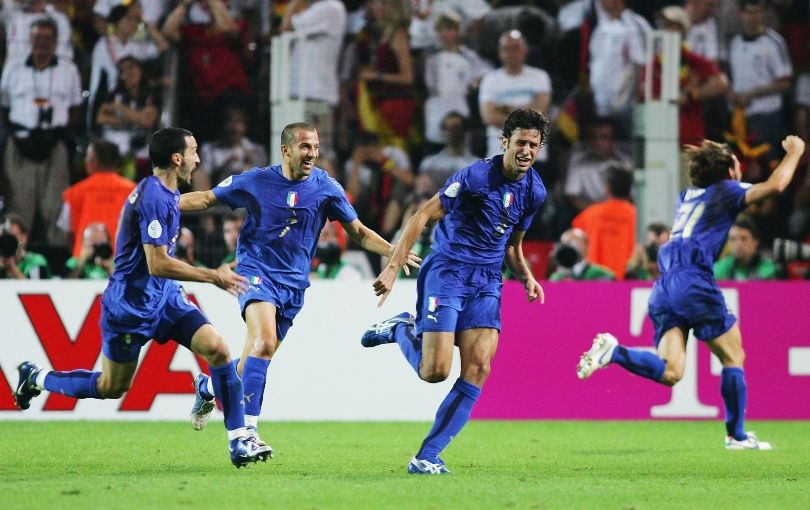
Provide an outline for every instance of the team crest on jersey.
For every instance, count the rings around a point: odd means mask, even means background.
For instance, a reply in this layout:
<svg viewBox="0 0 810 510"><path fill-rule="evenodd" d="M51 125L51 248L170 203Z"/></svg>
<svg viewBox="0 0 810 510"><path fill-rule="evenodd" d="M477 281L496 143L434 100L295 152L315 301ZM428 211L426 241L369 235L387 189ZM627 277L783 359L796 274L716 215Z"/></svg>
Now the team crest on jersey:
<svg viewBox="0 0 810 510"><path fill-rule="evenodd" d="M431 312L435 312L439 304L438 298L434 296L430 296L428 299L428 311Z"/></svg>
<svg viewBox="0 0 810 510"><path fill-rule="evenodd" d="M252 276L250 279L250 283L253 285L261 285L263 280L262 279L261 277L257 276Z"/></svg>
<svg viewBox="0 0 810 510"><path fill-rule="evenodd" d="M287 195L287 197L286 202L289 207L295 207L298 203L299 198L298 193L293 191L289 191Z"/></svg>
<svg viewBox="0 0 810 510"><path fill-rule="evenodd" d="M513 203L514 201L514 197L513 193L509 192L505 192L503 195L502 200L503 207L506 208L510 207Z"/></svg>
<svg viewBox="0 0 810 510"><path fill-rule="evenodd" d="M162 234L162 226L159 221L156 219L149 223L147 230L148 233L151 238L156 239L160 238Z"/></svg>
<svg viewBox="0 0 810 510"><path fill-rule="evenodd" d="M454 182L445 189L444 194L449 197L451 198L455 198L457 196L461 186L461 182Z"/></svg>
<svg viewBox="0 0 810 510"><path fill-rule="evenodd" d="M218 184L218 187L226 187L232 184L233 178L234 177L230 176L228 177Z"/></svg>

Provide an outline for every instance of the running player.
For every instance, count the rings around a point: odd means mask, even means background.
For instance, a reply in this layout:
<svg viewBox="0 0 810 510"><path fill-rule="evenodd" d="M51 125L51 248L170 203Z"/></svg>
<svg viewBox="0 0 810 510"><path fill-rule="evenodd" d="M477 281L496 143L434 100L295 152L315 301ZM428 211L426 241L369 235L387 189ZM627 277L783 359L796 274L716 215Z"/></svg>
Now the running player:
<svg viewBox="0 0 810 510"><path fill-rule="evenodd" d="M102 297L101 329L103 346L102 370L47 371L32 362L23 362L19 367L19 381L14 395L17 404L22 410L30 408L30 400L43 390L81 399L119 399L130 388L141 348L153 338L162 344L172 339L202 357L209 365L214 383L213 392L222 403L232 462L237 468L270 455L270 449L254 442L245 429L241 382L231 361L227 345L199 309L191 302L175 279L212 283L234 294L244 292L247 281L225 265L216 270L196 268L173 258L180 225L178 182L188 184L199 161L196 140L188 130L167 127L155 133L150 144L150 156L154 173L140 182L124 204L119 222L115 268Z"/></svg>
<svg viewBox="0 0 810 510"><path fill-rule="evenodd" d="M523 285L529 301L545 299L542 288L532 275L522 252L522 240L547 194L540 176L532 166L547 136L548 122L541 113L521 108L508 115L501 133L504 154L474 163L457 171L431 200L422 205L406 225L392 257L374 283L374 289L382 304L392 289L400 269L406 264L409 251L428 223L438 221L432 253L426 258L417 281L416 318L407 312L371 326L362 337L362 346L371 347L386 343L398 343L406 359L421 379L433 383L445 380L450 373L454 344L460 347L461 375L439 408L432 428L408 466L408 472L414 474L441 474L449 472L439 455L466 424L490 370L490 362L496 351L500 330L501 270L504 260Z"/></svg>
<svg viewBox="0 0 810 510"><path fill-rule="evenodd" d="M720 290L714 278L712 266L737 215L749 205L782 192L788 187L805 147L804 140L795 136L789 136L781 143L787 155L764 183L752 184L740 183L741 175L739 162L727 146L707 140L699 147L687 146L686 154L691 185L680 193L670 240L660 248L658 258L661 275L654 285L647 310L654 326L657 354L621 346L613 335L605 332L597 335L590 350L582 355L576 371L580 379L588 378L598 369L614 362L632 373L672 387L683 377L688 335L690 328L722 362L721 394L725 404L726 426L725 448L733 450L749 449L768 450L771 445L758 439L754 433L745 431L744 422L747 397L747 389L743 368L745 355L742 348L740 331L735 318L728 310Z"/></svg>

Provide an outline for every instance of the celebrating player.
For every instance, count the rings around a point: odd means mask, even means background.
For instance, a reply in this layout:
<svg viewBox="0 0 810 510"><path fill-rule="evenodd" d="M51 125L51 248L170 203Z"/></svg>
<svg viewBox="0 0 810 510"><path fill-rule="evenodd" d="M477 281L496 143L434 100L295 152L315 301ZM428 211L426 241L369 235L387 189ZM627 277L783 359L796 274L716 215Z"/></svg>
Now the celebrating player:
<svg viewBox="0 0 810 510"><path fill-rule="evenodd" d="M741 343L741 334L735 318L728 310L713 275L712 266L723 245L736 216L749 205L784 191L790 183L805 147L804 141L797 136L789 136L781 143L787 155L764 183L752 184L740 183L741 175L739 162L727 146L706 140L700 147L687 146L688 171L692 185L680 193L670 241L660 248L658 258L661 275L654 285L647 310L654 326L657 354L621 346L613 335L606 333L597 335L590 350L583 354L577 368L578 377L583 380L600 368L614 362L632 373L672 387L683 377L688 333L693 328L696 337L704 341L722 363L721 392L725 404L726 428L725 448L733 450L749 449L766 450L772 446L758 439L752 432L746 432L744 425L747 391L743 368L745 355Z"/></svg>
<svg viewBox="0 0 810 510"><path fill-rule="evenodd" d="M239 236L236 255L237 273L250 280L247 292L239 296L240 308L249 332L240 363L246 407L245 413L249 431L259 444L265 446L258 436L257 427L269 365L273 356L303 305L304 291L309 285L309 273L320 232L327 219L340 221L351 239L366 250L389 257L394 247L362 224L340 185L323 170L314 166L319 154L319 138L315 127L306 123L295 123L284 127L281 138L282 164L264 168L254 168L247 172L227 178L212 190L183 194L180 200L180 211L205 210L221 202L234 209L244 207L248 213ZM204 427L213 408L211 378L201 374L196 381L197 399L192 410L192 425L197 431ZM421 260L413 254L406 254L407 263L416 268Z"/></svg>
<svg viewBox="0 0 810 510"><path fill-rule="evenodd" d="M547 195L544 184L532 166L547 135L548 121L537 111L520 109L513 112L506 119L502 133L503 155L474 163L457 171L431 200L422 205L408 222L388 264L374 282L375 293L382 296L380 306L392 289L399 271L407 262L409 251L428 223L439 221L435 231L435 245L420 271L417 284L416 318L406 312L372 326L362 337L362 346L370 347L386 343L398 343L406 359L422 380L439 383L449 377L454 345L459 345L461 360L461 375L439 408L432 428L408 466L408 472L414 474L441 474L449 472L439 455L466 424L490 370L490 362L496 351L500 330L501 268L504 261L523 283L528 300L544 299L543 290L533 276L522 253L522 238Z"/></svg>
<svg viewBox="0 0 810 510"><path fill-rule="evenodd" d="M32 362L23 362L19 367L19 381L14 395L18 406L23 410L29 408L31 399L45 390L80 399L118 399L130 388L142 346L154 338L161 344L172 339L200 356L209 364L214 383L213 392L222 403L228 432L231 461L237 468L271 455L270 448L255 443L245 429L241 382L231 361L227 345L199 309L191 303L176 279L212 283L234 294L245 291L246 279L236 274L226 265L214 270L197 268L173 258L179 229L178 182L189 184L192 173L199 162L196 142L191 132L178 128L166 128L155 133L150 144L150 158L154 166L153 175L142 180L126 201L121 212L114 271L103 294L100 325L103 345L102 371L75 370L71 371L47 371Z"/></svg>

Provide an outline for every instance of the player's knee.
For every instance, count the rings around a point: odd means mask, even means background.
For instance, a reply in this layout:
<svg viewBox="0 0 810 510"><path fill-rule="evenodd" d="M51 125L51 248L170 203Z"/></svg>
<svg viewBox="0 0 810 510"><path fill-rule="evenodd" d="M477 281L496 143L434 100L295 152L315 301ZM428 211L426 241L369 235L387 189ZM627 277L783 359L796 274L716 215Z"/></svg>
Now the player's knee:
<svg viewBox="0 0 810 510"><path fill-rule="evenodd" d="M228 347L221 335L217 334L211 336L197 346L197 352L209 365L218 366L225 364L229 360L230 354Z"/></svg>
<svg viewBox="0 0 810 510"><path fill-rule="evenodd" d="M672 365L667 364L664 373L660 382L665 385L669 386L673 386L677 383L683 378L684 372L683 368L671 366Z"/></svg>
<svg viewBox="0 0 810 510"><path fill-rule="evenodd" d="M488 377L492 368L488 361L479 361L481 362L472 363L464 372L464 379L480 386Z"/></svg>
<svg viewBox="0 0 810 510"><path fill-rule="evenodd" d="M97 383L97 390L99 397L106 399L120 399L131 387L130 381L118 381L106 379L102 376Z"/></svg>
<svg viewBox="0 0 810 510"><path fill-rule="evenodd" d="M262 333L262 334L255 336L252 341L251 355L257 357L268 359L272 358L276 350L278 342L277 337L275 333Z"/></svg>
<svg viewBox="0 0 810 510"><path fill-rule="evenodd" d="M448 378L451 368L449 363L438 363L424 364L420 368L420 377L425 381L431 383L436 383L444 381Z"/></svg>

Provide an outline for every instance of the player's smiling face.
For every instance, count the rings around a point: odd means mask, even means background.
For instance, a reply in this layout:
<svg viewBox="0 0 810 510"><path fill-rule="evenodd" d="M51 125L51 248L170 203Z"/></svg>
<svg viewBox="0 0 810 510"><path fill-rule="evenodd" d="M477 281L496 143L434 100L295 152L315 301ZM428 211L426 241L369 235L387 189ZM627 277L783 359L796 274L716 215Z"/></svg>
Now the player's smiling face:
<svg viewBox="0 0 810 510"><path fill-rule="evenodd" d="M184 153L182 155L182 161L178 170L178 178L180 182L187 185L191 183L191 174L198 165L200 161L199 155L197 153L198 146L194 136L185 136L186 146Z"/></svg>
<svg viewBox="0 0 810 510"><path fill-rule="evenodd" d="M319 139L316 131L298 130L296 133L296 138L294 142L287 146L282 146L283 156L288 162L292 176L292 180L300 180L307 177L311 174L319 155Z"/></svg>
<svg viewBox="0 0 810 510"><path fill-rule="evenodd" d="M512 134L509 139L503 139L504 156L503 157L503 172L506 177L512 179L518 179L524 175L531 167L534 163L539 152L542 141L542 134L537 129L516 129Z"/></svg>

